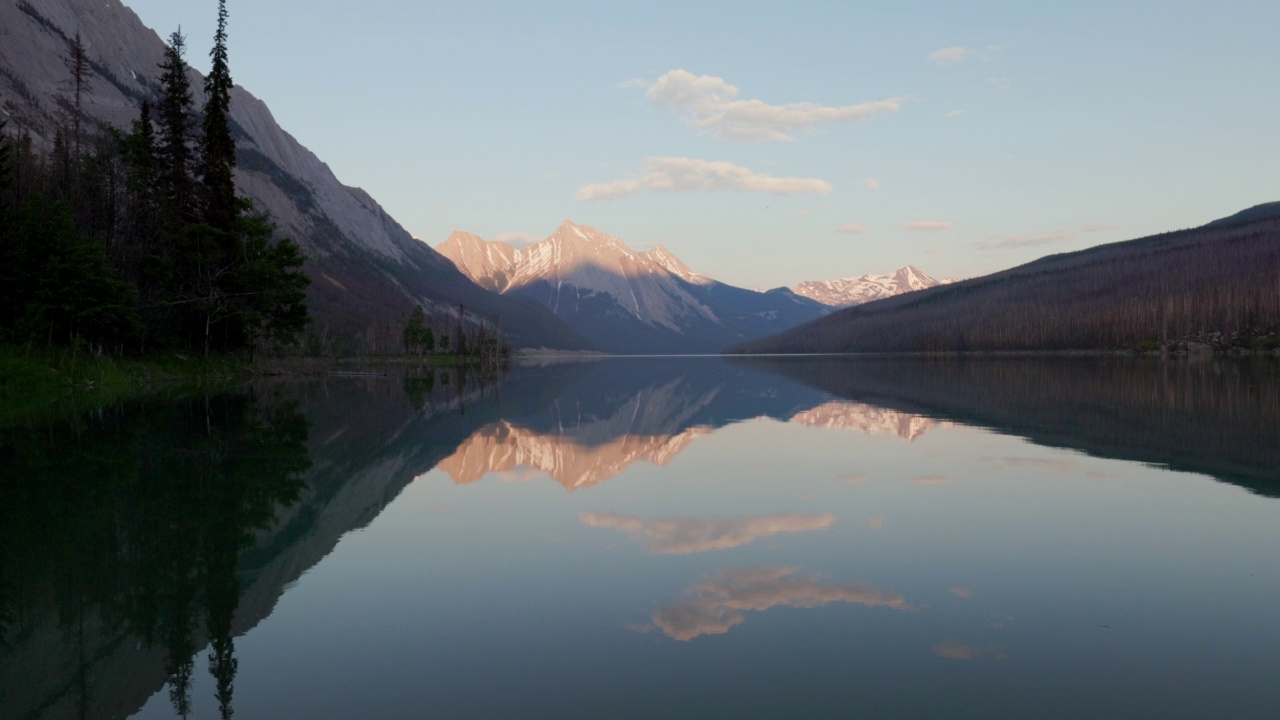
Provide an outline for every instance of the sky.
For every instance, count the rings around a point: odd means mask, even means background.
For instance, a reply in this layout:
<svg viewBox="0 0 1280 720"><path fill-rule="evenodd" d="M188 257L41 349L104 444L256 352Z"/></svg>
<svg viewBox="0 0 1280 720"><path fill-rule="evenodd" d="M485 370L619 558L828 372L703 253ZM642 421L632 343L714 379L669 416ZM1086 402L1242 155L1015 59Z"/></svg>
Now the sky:
<svg viewBox="0 0 1280 720"><path fill-rule="evenodd" d="M661 242L698 272L744 287L763 288L888 271L909 263L939 278L969 278L1057 253L1201 224L1280 196L1280 4L1273 0L1201 2L790 2L406 2L387 0L228 0L232 78L268 104L280 124L330 166L342 182L365 189L416 237L437 246L455 229L521 244L547 237L565 219L596 227L643 251ZM125 0L147 24L165 36L180 26L188 37L189 63L204 72L217 14L213 0Z"/></svg>

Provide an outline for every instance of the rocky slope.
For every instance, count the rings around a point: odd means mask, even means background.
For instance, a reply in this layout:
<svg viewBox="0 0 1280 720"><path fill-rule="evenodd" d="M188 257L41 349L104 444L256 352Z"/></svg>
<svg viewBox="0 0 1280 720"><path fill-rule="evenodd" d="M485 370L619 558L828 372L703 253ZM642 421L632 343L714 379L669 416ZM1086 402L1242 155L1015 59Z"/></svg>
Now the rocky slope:
<svg viewBox="0 0 1280 720"><path fill-rule="evenodd" d="M643 253L632 250L620 239L567 219L552 235L540 242L519 250L498 241L487 241L468 233L456 232L436 249L475 282L505 295L532 298L544 304L576 331L606 351L617 353L683 353L716 352L728 344L777 332L818 317L830 308L781 288L763 293L729 286L696 273L662 245Z"/></svg>
<svg viewBox="0 0 1280 720"><path fill-rule="evenodd" d="M948 280L938 280L924 273L914 266L907 265L888 275L865 275L857 277L824 281L806 281L790 289L795 293L833 307L847 307L952 282Z"/></svg>
<svg viewBox="0 0 1280 720"><path fill-rule="evenodd" d="M510 340L516 345L585 348L586 343L536 303L498 297L480 289L425 243L416 240L363 190L343 185L324 162L278 125L265 103L237 85L232 94L232 118L239 149L237 188L277 222L281 234L298 240L309 258L305 270L312 279L309 297L318 330L371 342L392 340L413 302L421 302L437 315L455 311L460 303L479 316L501 315ZM90 120L126 129L137 116L140 100L155 97L164 42L119 0L6 0L0 4L0 110L12 129L29 131L38 147L49 147L58 126L67 85L66 57L70 40L80 32L92 69L82 104ZM192 88L202 88L202 76L191 70ZM202 38L191 38L192 48L203 47Z"/></svg>

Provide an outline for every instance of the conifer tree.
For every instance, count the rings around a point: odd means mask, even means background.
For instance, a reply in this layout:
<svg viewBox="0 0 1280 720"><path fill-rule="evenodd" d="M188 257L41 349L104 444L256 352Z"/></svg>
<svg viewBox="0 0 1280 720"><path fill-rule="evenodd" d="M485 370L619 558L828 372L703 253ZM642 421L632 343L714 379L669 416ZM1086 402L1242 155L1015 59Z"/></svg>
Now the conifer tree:
<svg viewBox="0 0 1280 720"><path fill-rule="evenodd" d="M239 209L234 184L234 168L236 164L236 148L230 126L230 95L233 85L228 66L226 35L227 12L224 0L220 0L214 46L211 51L212 66L204 85L206 97L200 148L201 154L199 173L203 186L203 209L205 222L224 233L231 229Z"/></svg>
<svg viewBox="0 0 1280 720"><path fill-rule="evenodd" d="M77 157L81 155L82 125L83 112L82 103L83 91L90 69L86 52L82 40L81 35L78 30L70 44L70 53L66 60L67 69L70 71L73 90L73 115L72 119L74 151Z"/></svg>
<svg viewBox="0 0 1280 720"><path fill-rule="evenodd" d="M158 147L160 176L170 211L182 222L193 216L190 140L192 127L192 98L186 63L183 59L186 40L179 29L171 35L160 67L162 91L158 109L160 132Z"/></svg>

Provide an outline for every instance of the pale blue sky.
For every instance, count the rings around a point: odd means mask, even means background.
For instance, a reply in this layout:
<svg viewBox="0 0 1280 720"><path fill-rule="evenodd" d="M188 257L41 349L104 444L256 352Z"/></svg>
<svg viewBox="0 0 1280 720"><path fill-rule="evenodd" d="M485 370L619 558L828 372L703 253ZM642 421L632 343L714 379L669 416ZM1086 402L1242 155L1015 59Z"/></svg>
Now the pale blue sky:
<svg viewBox="0 0 1280 720"><path fill-rule="evenodd" d="M230 60L234 79L269 104L281 125L328 163L343 182L365 188L412 233L436 246L455 228L486 236L547 236L565 218L592 225L642 249L663 242L698 272L753 288L890 270L908 262L942 278L986 273L1049 254L1198 224L1280 196L1280 8L1275 0L1210 2L872 2L414 3L385 0L230 0ZM204 70L217 7L213 0L125 0L162 36L183 25L194 67ZM808 103L834 109L887 100L893 110L862 120L779 127L783 104ZM759 106L726 105L725 82ZM719 190L648 191L663 186L727 186ZM719 96L674 92L695 85L721 89ZM946 224L946 229L907 229L922 220ZM667 94L648 89L665 75ZM787 140L725 138L787 135ZM680 158L657 167L646 158ZM866 232L836 232L852 224Z"/></svg>

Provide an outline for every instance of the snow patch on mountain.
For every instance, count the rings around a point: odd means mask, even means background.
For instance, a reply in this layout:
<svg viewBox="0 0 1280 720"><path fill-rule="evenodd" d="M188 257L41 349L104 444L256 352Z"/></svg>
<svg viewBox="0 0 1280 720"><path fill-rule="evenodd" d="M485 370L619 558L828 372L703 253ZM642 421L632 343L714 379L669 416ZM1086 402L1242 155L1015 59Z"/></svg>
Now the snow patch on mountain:
<svg viewBox="0 0 1280 720"><path fill-rule="evenodd" d="M804 282L790 289L797 294L834 307L851 306L952 282L952 280L937 280L913 266L907 265L888 275L866 275L844 279Z"/></svg>
<svg viewBox="0 0 1280 720"><path fill-rule="evenodd" d="M509 293L541 282L554 289L548 303L553 311L561 311L560 304L606 295L628 314L647 324L683 333L684 319L695 316L714 322L718 320L715 313L687 291L679 281L701 284L709 281L694 272L661 245L645 253L636 253L619 239L595 229L566 220L550 237L520 250L500 241L487 241L469 233L455 232L436 249L475 282L496 292ZM573 294L564 292L566 287L577 289Z"/></svg>

